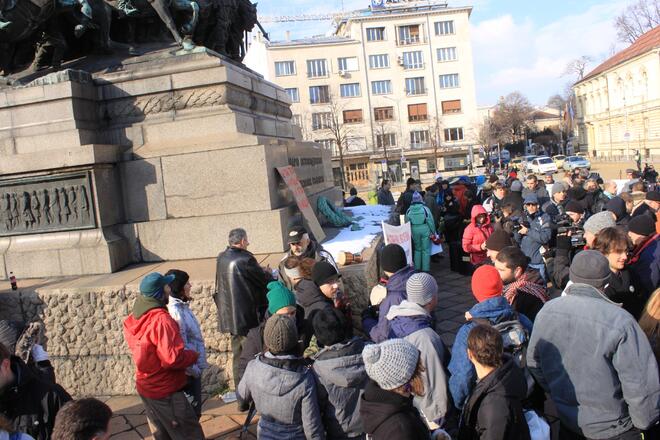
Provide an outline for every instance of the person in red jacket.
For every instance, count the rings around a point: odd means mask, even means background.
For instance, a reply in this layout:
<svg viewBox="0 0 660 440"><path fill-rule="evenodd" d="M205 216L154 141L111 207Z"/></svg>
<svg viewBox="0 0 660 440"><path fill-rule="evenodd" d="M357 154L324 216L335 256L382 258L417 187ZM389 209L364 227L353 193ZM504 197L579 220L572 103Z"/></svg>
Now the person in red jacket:
<svg viewBox="0 0 660 440"><path fill-rule="evenodd" d="M169 314L166 306L170 291L169 283L174 282L174 275L164 276L158 273L150 273L140 282L140 294L135 302L132 313L123 322L124 336L131 351L136 368L136 387L145 407L147 415L152 425L153 435L156 440L203 440L205 437L192 406L183 391L187 383L186 368L194 364L199 356L197 352L185 349L178 325Z"/></svg>
<svg viewBox="0 0 660 440"><path fill-rule="evenodd" d="M470 261L474 266L478 266L487 261L486 241L493 232L493 227L490 222L490 218L482 205L474 205L471 211L471 223L465 229L463 234L462 245L464 251L470 254Z"/></svg>

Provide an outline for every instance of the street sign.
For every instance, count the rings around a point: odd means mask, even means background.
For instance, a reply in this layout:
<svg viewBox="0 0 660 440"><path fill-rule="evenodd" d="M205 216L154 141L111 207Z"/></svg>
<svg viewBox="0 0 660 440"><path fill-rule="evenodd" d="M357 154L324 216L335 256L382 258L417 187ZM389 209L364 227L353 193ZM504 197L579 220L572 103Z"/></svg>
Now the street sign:
<svg viewBox="0 0 660 440"><path fill-rule="evenodd" d="M624 135L624 141L628 142L629 141L631 140L631 136L630 132L625 132Z"/></svg>

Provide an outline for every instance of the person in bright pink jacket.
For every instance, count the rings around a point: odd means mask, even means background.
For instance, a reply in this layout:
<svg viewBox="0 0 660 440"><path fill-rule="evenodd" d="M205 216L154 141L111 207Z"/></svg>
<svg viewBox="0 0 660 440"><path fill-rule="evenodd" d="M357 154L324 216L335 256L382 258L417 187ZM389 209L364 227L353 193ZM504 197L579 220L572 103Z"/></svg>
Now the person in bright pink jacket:
<svg viewBox="0 0 660 440"><path fill-rule="evenodd" d="M463 234L462 243L463 250L470 254L470 261L473 265L478 266L484 263L487 259L487 252L485 247L485 243L488 238L493 232L493 227L491 224L489 215L482 205L474 205L471 211L471 223L465 229Z"/></svg>

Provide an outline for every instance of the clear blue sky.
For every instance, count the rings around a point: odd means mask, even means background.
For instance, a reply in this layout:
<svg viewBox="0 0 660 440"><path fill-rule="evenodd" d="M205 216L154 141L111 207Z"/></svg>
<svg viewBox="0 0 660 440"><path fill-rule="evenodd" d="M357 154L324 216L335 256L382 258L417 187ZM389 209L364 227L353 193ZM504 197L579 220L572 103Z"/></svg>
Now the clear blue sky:
<svg viewBox="0 0 660 440"><path fill-rule="evenodd" d="M613 24L614 18L633 0L555 0L476 0L449 2L449 6L472 5L471 30L478 105L493 105L499 97L515 90L519 90L528 97L533 104L544 105L548 97L563 90L574 78L562 75L568 62L582 55L588 55L594 58L591 69L608 57L612 50L620 50L625 46L617 41ZM291 15L342 11L365 8L369 4L369 0L326 0L322 2L315 0L263 0L258 4L259 15ZM284 39L285 31L290 30L292 39L325 34L329 29L329 22L295 22L291 23L270 23L265 26L273 41Z"/></svg>

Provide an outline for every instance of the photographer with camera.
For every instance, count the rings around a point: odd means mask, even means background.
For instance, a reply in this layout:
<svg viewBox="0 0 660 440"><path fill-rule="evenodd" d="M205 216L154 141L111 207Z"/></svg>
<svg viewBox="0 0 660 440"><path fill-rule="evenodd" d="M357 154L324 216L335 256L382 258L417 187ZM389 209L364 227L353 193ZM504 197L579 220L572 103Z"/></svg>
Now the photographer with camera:
<svg viewBox="0 0 660 440"><path fill-rule="evenodd" d="M524 200L524 206L525 212L514 229L514 239L520 246L524 254L530 258L530 266L538 270L541 274L544 280L546 280L546 270L544 261L541 254L541 248L549 242L552 236L551 221L549 216L540 212L539 201L537 195L532 193L526 196Z"/></svg>
<svg viewBox="0 0 660 440"><path fill-rule="evenodd" d="M499 230L504 231L512 237L513 235L515 225L522 214L522 212L516 209L513 203L506 201L499 210L494 211L491 215L491 222L495 231Z"/></svg>
<svg viewBox="0 0 660 440"><path fill-rule="evenodd" d="M572 259L578 252L584 248L591 249L596 236L601 230L611 227L617 227L613 215L609 211L604 211L593 215L585 222L582 228L584 232L584 245L573 246L573 242L568 230L562 230L561 236L558 229L557 244L553 264L552 283L555 288L561 291L566 287L569 277L569 269Z"/></svg>

